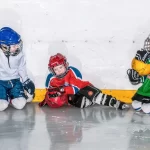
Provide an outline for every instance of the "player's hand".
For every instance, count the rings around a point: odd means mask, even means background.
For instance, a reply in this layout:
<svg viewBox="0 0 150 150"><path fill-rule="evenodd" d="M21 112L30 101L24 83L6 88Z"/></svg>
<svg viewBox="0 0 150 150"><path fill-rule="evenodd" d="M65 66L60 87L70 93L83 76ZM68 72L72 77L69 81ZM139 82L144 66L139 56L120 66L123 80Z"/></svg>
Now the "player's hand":
<svg viewBox="0 0 150 150"><path fill-rule="evenodd" d="M138 73L138 72L133 69L128 69L127 72L128 77L130 82L132 83L130 84L136 85L140 83L141 83L141 77Z"/></svg>
<svg viewBox="0 0 150 150"><path fill-rule="evenodd" d="M138 50L135 57L136 59L144 62L145 64L148 60L149 58L150 60L150 52L144 49L140 49L142 50Z"/></svg>
<svg viewBox="0 0 150 150"><path fill-rule="evenodd" d="M61 95L61 94L65 92L63 87L51 87L48 89L48 93L49 97L57 97Z"/></svg>
<svg viewBox="0 0 150 150"><path fill-rule="evenodd" d="M61 85L61 87L49 87L48 90L50 92L59 92L64 93L64 89Z"/></svg>

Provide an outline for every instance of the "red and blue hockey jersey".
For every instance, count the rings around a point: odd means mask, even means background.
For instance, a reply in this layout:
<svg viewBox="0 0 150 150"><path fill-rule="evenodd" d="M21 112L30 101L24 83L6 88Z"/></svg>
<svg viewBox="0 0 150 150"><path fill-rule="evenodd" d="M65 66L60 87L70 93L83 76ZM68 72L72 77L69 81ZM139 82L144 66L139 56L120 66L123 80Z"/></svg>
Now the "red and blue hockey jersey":
<svg viewBox="0 0 150 150"><path fill-rule="evenodd" d="M83 81L82 78L82 76L79 70L78 69L71 66L67 68L69 69L68 70L66 75L62 78L58 78L51 73L47 76L46 83L45 82L46 88L53 87L59 87L63 86L66 94L76 94L80 89L85 87L89 85L91 85L91 83L87 81Z"/></svg>

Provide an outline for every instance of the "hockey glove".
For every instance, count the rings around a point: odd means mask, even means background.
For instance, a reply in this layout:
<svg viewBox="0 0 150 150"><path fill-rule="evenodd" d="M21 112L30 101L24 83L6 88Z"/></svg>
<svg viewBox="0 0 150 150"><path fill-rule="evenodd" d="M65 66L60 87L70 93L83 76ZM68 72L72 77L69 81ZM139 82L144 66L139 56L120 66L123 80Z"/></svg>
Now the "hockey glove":
<svg viewBox="0 0 150 150"><path fill-rule="evenodd" d="M149 58L150 60L150 52L144 49L140 49L142 50L138 50L135 57L136 59L144 62L145 64L148 60Z"/></svg>
<svg viewBox="0 0 150 150"><path fill-rule="evenodd" d="M51 89L51 87L48 89L49 97L57 97L61 95L61 94L65 92L63 87L52 87Z"/></svg>
<svg viewBox="0 0 150 150"><path fill-rule="evenodd" d="M35 90L35 86L33 82L29 79L27 79L23 84L24 90L26 90L30 95L34 95Z"/></svg>
<svg viewBox="0 0 150 150"><path fill-rule="evenodd" d="M133 69L128 69L127 72L128 77L130 82L132 83L130 84L136 85L142 82L142 76L139 75L138 72Z"/></svg>

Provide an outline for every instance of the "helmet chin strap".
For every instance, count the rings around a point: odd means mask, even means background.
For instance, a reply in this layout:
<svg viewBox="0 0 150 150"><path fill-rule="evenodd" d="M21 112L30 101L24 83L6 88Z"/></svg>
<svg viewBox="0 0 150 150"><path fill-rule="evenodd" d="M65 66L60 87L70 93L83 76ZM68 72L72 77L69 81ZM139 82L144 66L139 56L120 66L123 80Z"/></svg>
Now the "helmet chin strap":
<svg viewBox="0 0 150 150"><path fill-rule="evenodd" d="M8 61L9 68L12 68L10 67L9 56L11 55L4 55L7 57Z"/></svg>
<svg viewBox="0 0 150 150"><path fill-rule="evenodd" d="M67 68L66 71L62 74L57 76L56 74L57 79L58 78L62 78L67 74L68 70Z"/></svg>

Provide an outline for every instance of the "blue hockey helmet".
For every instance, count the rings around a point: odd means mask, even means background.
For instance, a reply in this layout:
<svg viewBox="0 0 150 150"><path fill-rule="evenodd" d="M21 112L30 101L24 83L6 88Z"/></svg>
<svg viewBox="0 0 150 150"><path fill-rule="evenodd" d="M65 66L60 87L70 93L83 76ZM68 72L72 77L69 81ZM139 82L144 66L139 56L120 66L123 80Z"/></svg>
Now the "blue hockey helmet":
<svg viewBox="0 0 150 150"><path fill-rule="evenodd" d="M8 27L3 27L0 31L0 46L2 49L5 55L10 56L8 55L14 56L18 55L22 49L22 44L21 37L17 32L12 29ZM13 52L10 52L11 45L18 45L18 47L15 52L11 53Z"/></svg>

